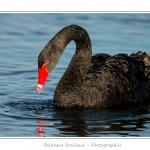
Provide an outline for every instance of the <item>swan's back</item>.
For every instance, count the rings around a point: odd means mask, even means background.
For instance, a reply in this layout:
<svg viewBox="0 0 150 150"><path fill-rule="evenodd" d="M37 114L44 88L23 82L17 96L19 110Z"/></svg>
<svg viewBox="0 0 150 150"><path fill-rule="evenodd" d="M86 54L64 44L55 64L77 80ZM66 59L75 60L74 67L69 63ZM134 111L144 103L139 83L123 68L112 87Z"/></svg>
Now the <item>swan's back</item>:
<svg viewBox="0 0 150 150"><path fill-rule="evenodd" d="M150 60L149 55L145 53L138 52L137 54L133 54L129 56L125 54L119 54L111 57L110 55L102 54L98 54L94 56L92 56L91 62L91 66L90 66L86 76L85 77L81 90L81 95L84 105L88 107L89 105L92 107L96 106L99 107L110 107L116 105L129 104L134 103L140 101L149 97L149 84L148 86L149 81L148 74L149 76L150 68L149 69Z"/></svg>

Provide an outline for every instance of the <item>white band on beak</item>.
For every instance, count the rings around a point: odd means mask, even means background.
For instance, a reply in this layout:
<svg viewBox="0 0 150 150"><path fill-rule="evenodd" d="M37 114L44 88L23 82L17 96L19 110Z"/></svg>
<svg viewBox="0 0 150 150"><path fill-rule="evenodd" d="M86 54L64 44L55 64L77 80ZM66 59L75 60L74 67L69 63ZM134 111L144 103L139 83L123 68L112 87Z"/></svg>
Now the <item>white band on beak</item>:
<svg viewBox="0 0 150 150"><path fill-rule="evenodd" d="M40 88L42 88L44 86L41 84L36 85Z"/></svg>

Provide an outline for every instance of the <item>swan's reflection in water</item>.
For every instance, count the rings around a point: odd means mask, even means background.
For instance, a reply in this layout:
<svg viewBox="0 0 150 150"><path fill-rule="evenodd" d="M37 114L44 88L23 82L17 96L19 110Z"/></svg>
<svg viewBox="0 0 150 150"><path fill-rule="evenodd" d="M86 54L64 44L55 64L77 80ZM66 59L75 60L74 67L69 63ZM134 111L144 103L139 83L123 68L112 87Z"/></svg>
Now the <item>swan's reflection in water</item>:
<svg viewBox="0 0 150 150"><path fill-rule="evenodd" d="M138 136L140 135L149 136L146 134L150 127L150 122L149 109L145 109L145 107L142 107L138 106L133 109L133 107L121 108L117 109L119 110L114 109L84 110L65 110L57 109L56 112L57 112L53 118L54 119L39 119L38 124L39 124L39 128L37 130L37 135L39 136L43 136L50 137L48 136L63 137L67 137L71 136L76 137L99 137L103 136L107 137L122 136ZM54 133L53 135L51 131L55 132ZM143 118L143 114L145 114L144 116Z"/></svg>
<svg viewBox="0 0 150 150"><path fill-rule="evenodd" d="M44 125L44 120L40 119L37 121L38 126L39 126L36 130L36 132L37 136L41 137L45 137L44 127L45 129L46 125Z"/></svg>

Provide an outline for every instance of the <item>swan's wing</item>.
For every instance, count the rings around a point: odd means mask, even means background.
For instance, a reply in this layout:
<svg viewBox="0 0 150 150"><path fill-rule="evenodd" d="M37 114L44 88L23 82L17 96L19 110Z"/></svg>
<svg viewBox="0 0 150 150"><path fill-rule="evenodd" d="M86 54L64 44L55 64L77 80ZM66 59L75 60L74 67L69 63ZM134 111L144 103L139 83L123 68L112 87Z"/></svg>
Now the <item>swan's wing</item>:
<svg viewBox="0 0 150 150"><path fill-rule="evenodd" d="M100 53L93 55L91 58L91 62L90 66L88 70L88 72L94 72L95 71L103 65L109 57L112 57L110 55L102 53Z"/></svg>
<svg viewBox="0 0 150 150"><path fill-rule="evenodd" d="M89 101L86 101L87 105L97 105L98 107L103 106L103 107L107 107L115 105L124 104L134 103L140 101L146 97L148 97L149 93L146 78L145 80L144 72L141 71L138 62L132 58L125 54L119 54L114 56L113 56L106 59L106 60L101 63L95 63L99 60L94 61L93 65L89 70L89 71L85 77L83 84L81 88L81 92L83 99L87 99ZM96 64L99 64L96 69Z"/></svg>
<svg viewBox="0 0 150 150"><path fill-rule="evenodd" d="M132 58L136 60L137 61L141 71L144 72L146 78L147 78L149 86L149 91L150 89L150 55L145 52L142 52L140 51L135 54L136 53L134 53L130 55L131 57Z"/></svg>
<svg viewBox="0 0 150 150"><path fill-rule="evenodd" d="M130 55L131 57L132 58L136 60L137 61L142 72L144 72L145 76L147 76L150 72L150 55L145 52L142 53L141 51L137 52L136 54L134 53Z"/></svg>

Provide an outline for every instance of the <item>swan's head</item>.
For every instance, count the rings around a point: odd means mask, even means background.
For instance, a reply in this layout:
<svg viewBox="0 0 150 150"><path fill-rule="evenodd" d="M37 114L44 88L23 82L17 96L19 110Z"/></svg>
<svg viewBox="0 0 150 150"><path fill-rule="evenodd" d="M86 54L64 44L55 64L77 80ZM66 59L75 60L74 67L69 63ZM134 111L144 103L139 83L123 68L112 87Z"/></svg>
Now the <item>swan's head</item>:
<svg viewBox="0 0 150 150"><path fill-rule="evenodd" d="M50 73L56 65L57 64L61 54L59 52L56 48L56 47L50 45L49 47L45 47L41 52L39 55L38 60L38 83L36 87L36 91L39 93L41 92L43 88Z"/></svg>

